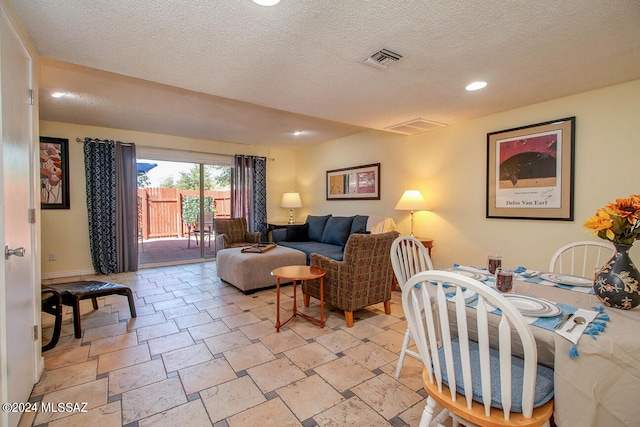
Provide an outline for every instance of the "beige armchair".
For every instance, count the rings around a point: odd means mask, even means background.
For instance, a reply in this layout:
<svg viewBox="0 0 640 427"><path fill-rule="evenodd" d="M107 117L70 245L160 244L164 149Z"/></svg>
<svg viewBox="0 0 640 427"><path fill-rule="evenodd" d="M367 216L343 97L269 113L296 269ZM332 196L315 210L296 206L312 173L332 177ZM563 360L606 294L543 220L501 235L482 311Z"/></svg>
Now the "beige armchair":
<svg viewBox="0 0 640 427"><path fill-rule="evenodd" d="M219 250L229 248L247 246L261 242L261 232L248 232L247 223L245 217L240 218L220 219L214 219L215 243L215 249L216 255Z"/></svg>
<svg viewBox="0 0 640 427"><path fill-rule="evenodd" d="M326 269L326 275L324 279L324 302L331 304L344 311L347 327L353 327L354 321L353 312L373 304L384 302L385 314L390 314L391 293L394 274L391 263L390 252L393 241L400 235L397 231L380 234L351 234L345 246L343 261L337 261L318 254L312 253L310 257L310 265ZM320 281L317 279L303 282L304 306L309 306L310 297L319 298L319 289Z"/></svg>

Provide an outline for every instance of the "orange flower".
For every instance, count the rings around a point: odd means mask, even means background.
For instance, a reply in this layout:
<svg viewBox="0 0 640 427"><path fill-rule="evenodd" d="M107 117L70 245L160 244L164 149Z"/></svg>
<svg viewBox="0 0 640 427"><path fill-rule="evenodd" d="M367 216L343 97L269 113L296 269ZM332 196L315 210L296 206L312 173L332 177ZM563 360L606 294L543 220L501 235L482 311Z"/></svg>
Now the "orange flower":
<svg viewBox="0 0 640 427"><path fill-rule="evenodd" d="M617 243L632 244L634 240L640 239L640 195L632 195L627 198L618 198L615 203L610 203L602 209L597 210L596 214L584 222L584 227L589 228L593 230L592 234L596 234L601 238Z"/></svg>
<svg viewBox="0 0 640 427"><path fill-rule="evenodd" d="M615 214L619 216L627 219L629 223L632 223L640 218L640 197L636 195L633 195L627 198L618 198L615 203L610 203L607 207Z"/></svg>
<svg viewBox="0 0 640 427"><path fill-rule="evenodd" d="M609 213L604 209L599 209L594 216L585 221L584 226L595 230L591 233L594 234L604 232L606 236L609 240L613 240L614 234L612 230L613 224Z"/></svg>

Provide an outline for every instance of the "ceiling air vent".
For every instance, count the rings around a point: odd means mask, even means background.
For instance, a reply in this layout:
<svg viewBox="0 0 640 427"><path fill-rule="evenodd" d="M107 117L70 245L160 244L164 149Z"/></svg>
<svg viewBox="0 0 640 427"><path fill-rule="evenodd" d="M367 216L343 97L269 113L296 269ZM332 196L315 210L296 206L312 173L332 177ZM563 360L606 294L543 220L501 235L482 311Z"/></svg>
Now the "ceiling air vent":
<svg viewBox="0 0 640 427"><path fill-rule="evenodd" d="M367 64L381 69L386 69L388 65L398 61L403 57L399 54L386 49L382 49L372 55L364 61L366 65Z"/></svg>
<svg viewBox="0 0 640 427"><path fill-rule="evenodd" d="M417 118L406 122L383 128L386 130L407 135L413 135L443 127L447 125L445 124L427 120L421 118Z"/></svg>

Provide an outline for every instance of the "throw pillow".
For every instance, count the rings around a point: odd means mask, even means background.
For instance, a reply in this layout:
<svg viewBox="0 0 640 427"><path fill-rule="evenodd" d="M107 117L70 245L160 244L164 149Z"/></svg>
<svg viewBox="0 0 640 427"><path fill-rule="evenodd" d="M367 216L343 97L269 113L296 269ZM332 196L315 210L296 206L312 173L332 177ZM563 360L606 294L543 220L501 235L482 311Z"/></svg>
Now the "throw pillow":
<svg viewBox="0 0 640 427"><path fill-rule="evenodd" d="M322 237L321 242L340 246L344 246L350 234L351 226L354 217L342 217L332 216L327 222Z"/></svg>
<svg viewBox="0 0 640 427"><path fill-rule="evenodd" d="M298 242L309 241L308 224L301 225L288 225L286 228L286 241L294 242Z"/></svg>
<svg viewBox="0 0 640 427"><path fill-rule="evenodd" d="M366 230L367 228L368 216L359 215L355 215L352 224L351 229L351 233L355 233L359 230Z"/></svg>
<svg viewBox="0 0 640 427"><path fill-rule="evenodd" d="M320 242L321 241L323 232L328 219L332 216L330 214L323 216L316 216L308 215L306 222L308 224L309 230L308 229L309 240Z"/></svg>

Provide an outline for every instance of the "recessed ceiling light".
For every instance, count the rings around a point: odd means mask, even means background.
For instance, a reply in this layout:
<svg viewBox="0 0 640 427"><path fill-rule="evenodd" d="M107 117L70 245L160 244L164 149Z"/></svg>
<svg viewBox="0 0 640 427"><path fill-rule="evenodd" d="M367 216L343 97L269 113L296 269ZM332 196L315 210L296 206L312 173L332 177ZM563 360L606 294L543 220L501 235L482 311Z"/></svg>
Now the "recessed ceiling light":
<svg viewBox="0 0 640 427"><path fill-rule="evenodd" d="M483 81L476 81L467 85L465 89L468 91L473 91L485 88L487 85L487 83Z"/></svg>
<svg viewBox="0 0 640 427"><path fill-rule="evenodd" d="M55 92L50 95L55 98L59 98L64 96L67 94L63 92Z"/></svg>
<svg viewBox="0 0 640 427"><path fill-rule="evenodd" d="M294 136L298 136L303 134L305 132L301 131L294 131L293 134Z"/></svg>
<svg viewBox="0 0 640 427"><path fill-rule="evenodd" d="M253 0L256 4L264 6L273 6L279 3L280 0Z"/></svg>

